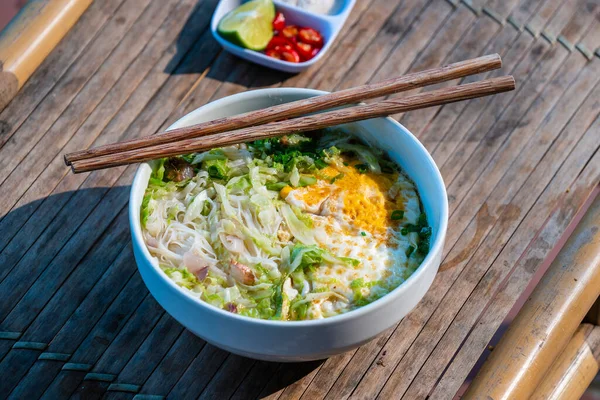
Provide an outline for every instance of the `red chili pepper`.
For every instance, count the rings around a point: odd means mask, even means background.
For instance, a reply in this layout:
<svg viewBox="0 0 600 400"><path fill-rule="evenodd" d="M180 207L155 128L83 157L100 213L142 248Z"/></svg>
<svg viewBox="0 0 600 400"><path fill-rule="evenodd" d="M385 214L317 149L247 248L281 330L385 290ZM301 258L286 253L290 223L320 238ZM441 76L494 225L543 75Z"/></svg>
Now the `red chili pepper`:
<svg viewBox="0 0 600 400"><path fill-rule="evenodd" d="M274 36L268 44L266 48L267 49L273 49L278 46L291 45L293 44L286 38L282 36Z"/></svg>
<svg viewBox="0 0 600 400"><path fill-rule="evenodd" d="M293 63L300 63L300 57L297 51L292 48L293 47L288 44L281 46L277 46L272 49L267 50L265 54L270 57L286 61Z"/></svg>
<svg viewBox="0 0 600 400"><path fill-rule="evenodd" d="M294 50L293 46L289 43L286 43L286 44L279 46L275 47L275 51L276 50L280 52L285 51L289 51Z"/></svg>
<svg viewBox="0 0 600 400"><path fill-rule="evenodd" d="M313 50L315 50L310 44L302 43L303 42L300 42L296 43L296 49L301 59L304 61L310 60L313 56Z"/></svg>
<svg viewBox="0 0 600 400"><path fill-rule="evenodd" d="M280 53L283 60L293 63L299 63L300 61L300 57L297 51L291 48L291 46L287 46L290 48L284 47L286 48L281 48Z"/></svg>
<svg viewBox="0 0 600 400"><path fill-rule="evenodd" d="M285 17L282 12L277 12L272 24L273 24L273 29L277 31L282 31L285 27Z"/></svg>
<svg viewBox="0 0 600 400"><path fill-rule="evenodd" d="M289 25L284 28L281 32L282 36L283 36L290 40L294 42L296 42L298 34L298 29L297 27L293 25Z"/></svg>
<svg viewBox="0 0 600 400"><path fill-rule="evenodd" d="M298 32L298 40L305 43L312 45L314 47L321 48L324 43L322 35L316 30L312 28L301 28Z"/></svg>
<svg viewBox="0 0 600 400"><path fill-rule="evenodd" d="M270 49L266 50L265 54L270 57L281 60L282 58L280 52L274 49Z"/></svg>

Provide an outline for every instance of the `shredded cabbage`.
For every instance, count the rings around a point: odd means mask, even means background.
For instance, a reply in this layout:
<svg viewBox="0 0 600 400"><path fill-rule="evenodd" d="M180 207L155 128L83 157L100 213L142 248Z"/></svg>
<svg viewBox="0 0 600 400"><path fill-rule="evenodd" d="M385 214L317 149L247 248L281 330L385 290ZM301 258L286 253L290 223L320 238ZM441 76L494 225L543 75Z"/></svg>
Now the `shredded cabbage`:
<svg viewBox="0 0 600 400"><path fill-rule="evenodd" d="M323 184L334 185L345 173L326 175L331 169L348 172L348 161L364 163L369 173L399 175L399 169L380 152L364 145L351 136L339 131L329 131L325 134L308 136L297 134L221 148L157 162L153 170L141 205L140 218L147 247L166 275L184 290L207 303L228 311L255 318L286 320L300 320L326 317L349 311L383 296L410 276L428 252L431 233L426 217L420 210L420 202L414 185L407 179L401 179L385 194L392 200L406 198L407 209L396 212L397 229L389 240L392 246L408 250L395 257L401 268L377 279L366 279L365 260L354 247L343 250L328 239L321 216L312 214L285 199L284 192ZM370 250L377 247L371 234L356 232L357 241ZM344 274L359 278L343 278Z"/></svg>

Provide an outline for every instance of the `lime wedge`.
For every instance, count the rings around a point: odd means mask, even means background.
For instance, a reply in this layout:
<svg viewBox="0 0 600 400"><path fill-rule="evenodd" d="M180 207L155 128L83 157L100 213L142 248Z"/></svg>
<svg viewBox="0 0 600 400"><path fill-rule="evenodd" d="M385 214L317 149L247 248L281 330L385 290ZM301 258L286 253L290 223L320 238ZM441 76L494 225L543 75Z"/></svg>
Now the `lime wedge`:
<svg viewBox="0 0 600 400"><path fill-rule="evenodd" d="M252 0L241 5L224 16L219 23L218 28L218 32L226 39L243 47L253 50L259 51L265 49L273 35L272 22L275 16L275 8L272 0Z"/></svg>

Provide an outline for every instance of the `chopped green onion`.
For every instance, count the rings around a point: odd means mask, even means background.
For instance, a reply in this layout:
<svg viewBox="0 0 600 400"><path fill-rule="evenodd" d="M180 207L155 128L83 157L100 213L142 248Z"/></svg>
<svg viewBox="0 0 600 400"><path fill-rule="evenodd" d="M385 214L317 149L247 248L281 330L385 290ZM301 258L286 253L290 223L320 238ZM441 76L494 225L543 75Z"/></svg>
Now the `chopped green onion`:
<svg viewBox="0 0 600 400"><path fill-rule="evenodd" d="M404 211L402 210L394 210L391 215L391 219L394 220L400 220L404 218Z"/></svg>
<svg viewBox="0 0 600 400"><path fill-rule="evenodd" d="M409 232L419 232L421 228L419 226L412 224L406 224L405 227L408 231Z"/></svg>
<svg viewBox="0 0 600 400"><path fill-rule="evenodd" d="M356 168L358 172L362 174L367 172L369 170L369 166L366 164L356 164L355 167Z"/></svg>
<svg viewBox="0 0 600 400"><path fill-rule="evenodd" d="M361 232L362 237L363 236L366 236L366 233L365 232Z"/></svg>
<svg viewBox="0 0 600 400"><path fill-rule="evenodd" d="M401 231L400 231L403 236L406 236L409 232L410 231L406 228L402 228Z"/></svg>
<svg viewBox="0 0 600 400"><path fill-rule="evenodd" d="M425 255L428 253L430 245L429 240L430 239L422 239L420 243L418 244L418 248L417 250L419 254Z"/></svg>
<svg viewBox="0 0 600 400"><path fill-rule="evenodd" d="M314 164L316 168L321 169L322 169L328 166L328 164L324 161L321 159L315 159Z"/></svg>
<svg viewBox="0 0 600 400"><path fill-rule="evenodd" d="M420 241L418 245L418 249L417 249L420 254L425 255L428 253L430 246L430 239L432 232L432 228L427 226L422 228L419 234Z"/></svg>
<svg viewBox="0 0 600 400"><path fill-rule="evenodd" d="M290 184L286 182L278 182L276 183L267 184L266 187L268 190L279 191Z"/></svg>
<svg viewBox="0 0 600 400"><path fill-rule="evenodd" d="M345 174L341 173L337 175L330 180L331 185L332 184L339 179L343 178Z"/></svg>
<svg viewBox="0 0 600 400"><path fill-rule="evenodd" d="M299 180L299 184L298 186L302 187L312 185L316 183L318 181L317 180L314 176L310 175L301 175Z"/></svg>
<svg viewBox="0 0 600 400"><path fill-rule="evenodd" d="M414 252L415 248L415 247L411 245L411 246L408 247L406 251L406 256L409 257L410 257L410 255Z"/></svg>

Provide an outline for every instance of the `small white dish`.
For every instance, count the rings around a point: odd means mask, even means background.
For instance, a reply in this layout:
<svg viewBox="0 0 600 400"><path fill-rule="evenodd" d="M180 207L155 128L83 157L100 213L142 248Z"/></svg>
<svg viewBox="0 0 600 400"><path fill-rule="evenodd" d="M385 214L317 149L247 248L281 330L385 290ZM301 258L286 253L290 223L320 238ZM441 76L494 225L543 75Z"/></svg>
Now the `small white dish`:
<svg viewBox="0 0 600 400"><path fill-rule="evenodd" d="M340 0L330 14L319 14L307 11L280 1L274 0L275 7L285 15L286 23L304 27L314 28L322 34L324 39L324 46L315 57L308 61L297 63L292 63L269 57L263 53L246 49L226 40L218 33L217 28L220 21L226 14L243 3L243 0L221 0L216 8L211 21L211 31L214 38L222 45L224 49L237 56L264 66L286 72L295 73L301 72L320 60L332 45L335 40L354 5L357 0Z"/></svg>
<svg viewBox="0 0 600 400"><path fill-rule="evenodd" d="M390 293L367 305L347 313L319 320L295 321L278 321L255 319L228 312L212 306L193 296L179 287L161 270L156 259L151 256L143 240L140 219L140 208L152 169L149 163L140 164L132 185L129 204L129 217L135 258L141 275L150 292L166 311L192 332L215 346L243 356L270 361L304 361L321 359L353 349L372 339L398 322L414 308L429 288L439 268L448 221L448 205L445 186L437 166L425 148L407 129L391 118L377 118L345 126L373 145L387 151L390 157L400 165L417 186L432 231L430 252L416 271L404 282ZM169 129L187 126L219 118L248 112L325 93L317 90L293 88L277 88L244 92L215 101L193 111L176 122Z"/></svg>

